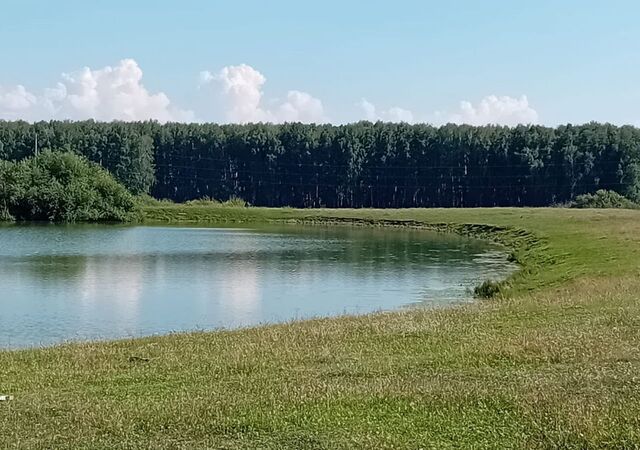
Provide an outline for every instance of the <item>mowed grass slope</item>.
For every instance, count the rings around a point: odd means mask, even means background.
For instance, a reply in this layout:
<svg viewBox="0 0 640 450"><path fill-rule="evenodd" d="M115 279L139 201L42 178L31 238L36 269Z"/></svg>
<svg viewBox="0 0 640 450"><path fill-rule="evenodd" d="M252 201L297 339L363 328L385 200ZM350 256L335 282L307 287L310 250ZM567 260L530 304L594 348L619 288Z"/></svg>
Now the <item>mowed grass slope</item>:
<svg viewBox="0 0 640 450"><path fill-rule="evenodd" d="M369 225L410 223L451 224L449 229L466 231L459 224L494 225L498 239L513 246L527 273L514 277L506 297L444 310L418 309L356 317L317 320L227 332L185 334L116 342L61 346L56 348L0 353L0 392L15 394L15 400L0 404L0 447L15 448L443 448L640 448L640 212L549 209L407 210L307 210L163 206L146 209L147 220L176 222L337 221L356 219Z"/></svg>

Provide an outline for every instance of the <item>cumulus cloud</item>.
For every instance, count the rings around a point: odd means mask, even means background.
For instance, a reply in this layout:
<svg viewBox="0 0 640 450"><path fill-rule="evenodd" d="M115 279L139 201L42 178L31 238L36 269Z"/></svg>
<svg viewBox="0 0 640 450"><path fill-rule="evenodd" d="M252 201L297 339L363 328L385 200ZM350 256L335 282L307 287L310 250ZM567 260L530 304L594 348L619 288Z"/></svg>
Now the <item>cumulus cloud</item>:
<svg viewBox="0 0 640 450"><path fill-rule="evenodd" d="M378 111L375 105L363 98L359 105L363 112L366 119L373 122L377 121L390 122L399 122L414 123L415 121L413 113L409 110L398 107L397 106L389 108L388 110Z"/></svg>
<svg viewBox="0 0 640 450"><path fill-rule="evenodd" d="M261 107L261 103L263 94L262 89L267 79L259 72L249 65L244 64L236 66L227 66L220 70L216 75L209 72L203 72L200 79L206 82L217 82L221 85L229 107L227 114L229 120L233 122L252 122L269 121L270 117L270 113Z"/></svg>
<svg viewBox="0 0 640 450"><path fill-rule="evenodd" d="M124 59L115 66L109 66L99 69L84 68L78 71L61 75L62 79L55 87L45 89L42 95L36 95L27 91L24 87L20 86L4 91L0 88L0 117L21 118L29 120L57 118L62 119L93 119L103 121L121 120L126 121L146 120L150 119L162 122L173 121L193 121L193 112L176 108L164 92L150 93L142 83L143 71L134 59Z"/></svg>
<svg viewBox="0 0 640 450"><path fill-rule="evenodd" d="M327 122L322 102L308 93L295 90L290 90L287 94L286 99L274 107L265 107L263 100L263 87L267 80L265 76L254 68L246 64L223 67L219 72L215 73L204 71L200 73L200 84L202 85L214 83L220 85L227 104L227 118L230 122L239 123L262 122L291 122L318 123Z"/></svg>
<svg viewBox="0 0 640 450"><path fill-rule="evenodd" d="M4 88L0 85L0 119L12 120L20 118L20 116L30 112L31 109L38 103L38 99L34 94L30 92L22 85L18 85L10 88Z"/></svg>
<svg viewBox="0 0 640 450"><path fill-rule="evenodd" d="M306 123L319 122L326 122L323 105L321 101L307 93L295 90L288 91L286 101L280 105L277 111L276 116L280 121L291 122L297 121Z"/></svg>
<svg viewBox="0 0 640 450"><path fill-rule="evenodd" d="M476 125L496 124L512 126L520 124L533 124L538 123L538 112L529 105L528 98L524 95L518 98L503 96L490 95L485 97L476 105L468 101L461 101L458 111L450 112L437 111L429 115L425 115L418 119L412 111L399 107L394 107L381 111L377 109L375 105L366 99L362 99L359 106L365 119L373 121L417 123L418 121L438 124L453 123Z"/></svg>
<svg viewBox="0 0 640 450"><path fill-rule="evenodd" d="M0 87L0 119L10 120L21 119L28 120L69 119L73 120L92 119L103 121L119 120L126 121L149 120L187 122L194 120L194 112L177 108L164 92L150 92L143 83L143 71L134 59L123 59L118 64L97 69L86 67L77 71L63 74L57 83L38 94L21 85ZM216 72L204 71L199 74L199 86L218 86L223 97L228 121L236 123L263 122L287 122L324 123L328 121L322 101L308 93L298 90L289 90L284 98L264 100L264 88L267 78L249 64L227 66ZM416 116L411 110L396 106L386 109L379 109L371 102L364 98L359 102L360 116L371 121L400 122L413 123L424 121L438 124L450 122L477 125L491 124L510 125L538 123L538 114L525 95L518 97L488 95L475 104L468 101L461 101L458 110Z"/></svg>
<svg viewBox="0 0 640 450"><path fill-rule="evenodd" d="M484 97L476 106L467 101L461 101L459 111L449 116L450 122L474 125L496 124L503 125L533 124L538 123L538 112L530 106L528 99L524 94L518 98L491 95Z"/></svg>

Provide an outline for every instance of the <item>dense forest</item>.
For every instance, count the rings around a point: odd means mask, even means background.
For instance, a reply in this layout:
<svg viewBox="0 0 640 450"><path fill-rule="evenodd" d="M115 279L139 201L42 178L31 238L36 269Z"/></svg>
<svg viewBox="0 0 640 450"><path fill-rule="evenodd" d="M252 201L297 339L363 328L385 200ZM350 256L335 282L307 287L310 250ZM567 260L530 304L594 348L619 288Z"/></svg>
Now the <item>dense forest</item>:
<svg viewBox="0 0 640 450"><path fill-rule="evenodd" d="M579 195L603 189L615 191L635 200L640 199L640 129L629 126L618 127L608 124L565 125L554 128L539 126L520 126L516 127L451 125L441 126L361 122L347 125L259 124L240 125L131 123L61 122L0 122L0 160L20 160L33 155L36 147L76 152L103 166L134 193L149 193L155 197L181 201L204 197L226 200L231 197L241 197L253 205L307 207L416 207L543 206L567 202Z"/></svg>

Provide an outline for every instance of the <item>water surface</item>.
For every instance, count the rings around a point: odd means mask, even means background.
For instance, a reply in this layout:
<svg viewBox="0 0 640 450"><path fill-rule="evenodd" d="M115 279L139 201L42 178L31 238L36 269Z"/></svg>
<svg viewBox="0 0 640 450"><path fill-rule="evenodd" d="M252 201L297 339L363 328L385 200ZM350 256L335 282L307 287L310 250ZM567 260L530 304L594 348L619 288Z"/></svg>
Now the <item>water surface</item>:
<svg viewBox="0 0 640 450"><path fill-rule="evenodd" d="M256 229L104 226L33 226L0 226L0 348L12 348L54 344L70 340L105 339L140 336L190 330L239 327L314 317L388 310L416 303L445 305L468 300L470 287L487 278L504 278L515 269L502 251L478 240L414 230L399 230L305 227L260 228Z"/></svg>

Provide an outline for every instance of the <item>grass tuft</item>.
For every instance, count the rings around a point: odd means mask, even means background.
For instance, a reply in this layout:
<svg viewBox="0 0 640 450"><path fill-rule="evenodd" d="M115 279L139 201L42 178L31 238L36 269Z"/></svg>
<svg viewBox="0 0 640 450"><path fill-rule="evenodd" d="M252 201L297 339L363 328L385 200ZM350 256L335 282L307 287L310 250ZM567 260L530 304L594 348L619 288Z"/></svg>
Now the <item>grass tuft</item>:
<svg viewBox="0 0 640 450"><path fill-rule="evenodd" d="M233 196L225 201L220 201L206 196L198 199L187 201L184 205L188 207L194 207L192 206L203 207L215 207L238 208L244 208L248 206L247 202L242 199L238 197Z"/></svg>
<svg viewBox="0 0 640 450"><path fill-rule="evenodd" d="M477 298L490 299L496 297L504 292L504 283L492 280L486 280L474 288L474 296Z"/></svg>

